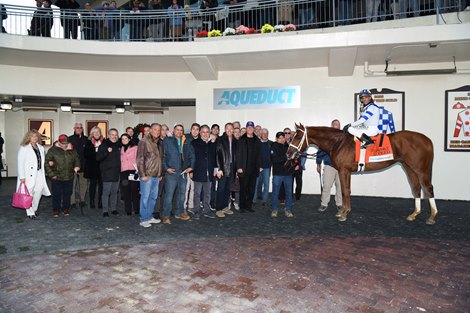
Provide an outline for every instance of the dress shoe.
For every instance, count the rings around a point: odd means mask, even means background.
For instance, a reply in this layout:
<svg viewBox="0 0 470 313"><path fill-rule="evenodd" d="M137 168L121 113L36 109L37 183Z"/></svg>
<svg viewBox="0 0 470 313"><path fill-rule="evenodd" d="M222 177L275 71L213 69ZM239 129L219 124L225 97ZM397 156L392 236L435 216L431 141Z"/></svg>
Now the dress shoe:
<svg viewBox="0 0 470 313"><path fill-rule="evenodd" d="M249 212L254 213L255 211L255 210L251 208L249 208L245 209Z"/></svg>
<svg viewBox="0 0 470 313"><path fill-rule="evenodd" d="M109 217L109 213L108 212L104 212L103 215L103 217Z"/></svg>

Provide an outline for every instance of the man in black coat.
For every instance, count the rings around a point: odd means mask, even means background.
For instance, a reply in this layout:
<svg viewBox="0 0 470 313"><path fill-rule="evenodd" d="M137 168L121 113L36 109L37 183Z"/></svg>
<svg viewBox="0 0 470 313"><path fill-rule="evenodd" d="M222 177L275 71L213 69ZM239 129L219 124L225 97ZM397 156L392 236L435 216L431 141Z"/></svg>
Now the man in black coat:
<svg viewBox="0 0 470 313"><path fill-rule="evenodd" d="M79 188L80 186L80 192L81 200L80 198L81 205L85 205L85 197L87 185L86 181L84 177L85 163L85 159L84 152L88 139L83 132L83 128L82 123L77 122L74 126L74 134L68 137L68 140L72 145L74 149L77 153L79 157L80 161L80 170L78 174L80 183ZM72 207L76 206L75 199L76 180L74 181L73 191L71 199Z"/></svg>
<svg viewBox="0 0 470 313"><path fill-rule="evenodd" d="M218 182L216 201L216 215L223 218L226 214L230 215L234 213L229 207L232 180L235 174L235 165L237 146L237 140L233 135L233 123L225 123L225 131L223 135L217 139L217 158L218 168L222 171L223 175Z"/></svg>
<svg viewBox="0 0 470 313"><path fill-rule="evenodd" d="M236 165L240 183L240 212L244 213L247 211L254 212L252 206L253 202L253 198L257 177L260 171L262 171L261 164L261 143L259 138L254 133L254 123L250 120L246 125L246 132L240 139L238 143L237 154L237 161Z"/></svg>
<svg viewBox="0 0 470 313"><path fill-rule="evenodd" d="M103 185L102 202L103 210L102 208L103 217L109 217L109 210L110 208L113 215L118 215L117 206L117 197L119 186L121 164L120 155L120 148L118 140L118 132L114 127L108 131L108 139L105 139L98 149L96 157L97 161L100 162L100 168Z"/></svg>

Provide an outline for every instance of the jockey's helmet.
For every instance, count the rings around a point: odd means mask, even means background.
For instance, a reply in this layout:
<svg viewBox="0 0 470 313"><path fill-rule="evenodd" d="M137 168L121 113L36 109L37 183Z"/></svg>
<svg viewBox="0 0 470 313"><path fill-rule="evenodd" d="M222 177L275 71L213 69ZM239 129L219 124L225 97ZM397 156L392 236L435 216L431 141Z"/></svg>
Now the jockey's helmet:
<svg viewBox="0 0 470 313"><path fill-rule="evenodd" d="M364 89L360 91L359 94L359 98L361 98L365 96L369 96L370 97L372 96L371 92L367 89Z"/></svg>

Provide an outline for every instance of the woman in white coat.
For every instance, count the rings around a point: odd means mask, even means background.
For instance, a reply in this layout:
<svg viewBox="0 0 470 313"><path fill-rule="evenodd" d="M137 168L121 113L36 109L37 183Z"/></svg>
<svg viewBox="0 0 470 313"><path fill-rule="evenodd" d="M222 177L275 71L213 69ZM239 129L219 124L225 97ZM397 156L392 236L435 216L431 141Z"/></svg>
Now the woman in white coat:
<svg viewBox="0 0 470 313"><path fill-rule="evenodd" d="M42 195L47 196L51 195L46 182L44 166L45 158L44 148L39 142L40 135L38 131L33 129L26 133L20 145L21 145L18 154L18 171L17 190L21 182L24 182L33 198L32 207L26 210L27 216L31 219L38 218L36 213Z"/></svg>

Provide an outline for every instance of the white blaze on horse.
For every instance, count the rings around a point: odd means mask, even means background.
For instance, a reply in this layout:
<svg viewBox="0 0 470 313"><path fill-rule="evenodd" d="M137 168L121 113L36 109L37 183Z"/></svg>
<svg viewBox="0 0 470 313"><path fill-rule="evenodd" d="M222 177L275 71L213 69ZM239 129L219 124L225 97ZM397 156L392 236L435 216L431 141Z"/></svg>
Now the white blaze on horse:
<svg viewBox="0 0 470 313"><path fill-rule="evenodd" d="M397 162L401 163L409 181L415 201L415 210L407 217L407 221L414 221L421 211L421 189L425 199L429 199L431 214L425 224L435 224L436 216L438 212L434 197L433 187L431 182L433 158L433 145L431 140L421 133L409 131L399 131L388 135L394 155L393 160L371 163L366 163L366 171L374 171L386 168ZM351 210L350 201L351 187L351 173L358 171L358 163L355 158L356 152L356 144L352 135L341 130L329 127L304 126L295 124L295 133L292 139L287 154L288 160L292 161L300 157L311 143L330 155L333 166L338 170L341 184L343 204L338 216L338 221L346 221L348 214Z"/></svg>

